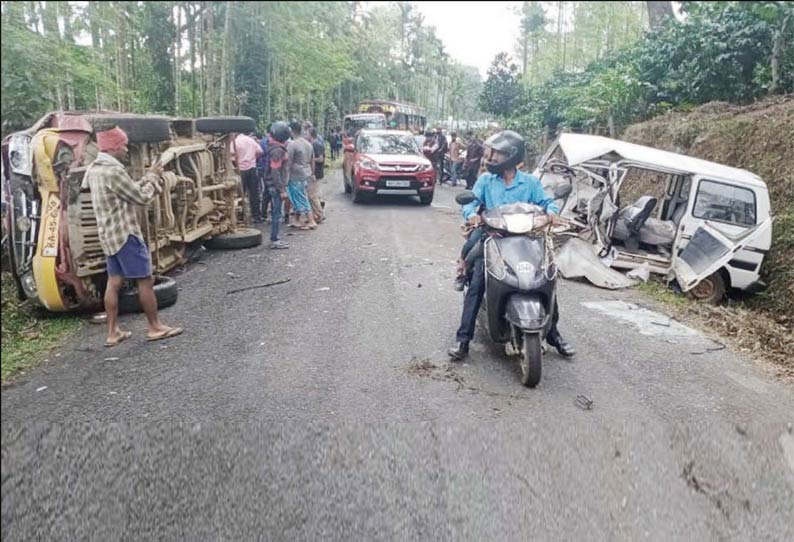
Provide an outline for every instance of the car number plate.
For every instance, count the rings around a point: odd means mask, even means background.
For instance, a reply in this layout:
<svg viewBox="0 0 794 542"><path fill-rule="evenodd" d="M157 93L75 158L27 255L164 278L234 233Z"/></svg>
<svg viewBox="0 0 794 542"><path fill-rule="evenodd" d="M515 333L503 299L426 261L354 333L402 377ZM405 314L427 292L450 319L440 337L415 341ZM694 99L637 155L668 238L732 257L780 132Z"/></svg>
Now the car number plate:
<svg viewBox="0 0 794 542"><path fill-rule="evenodd" d="M410 181L406 180L387 180L386 182L386 186L388 187L405 188L410 187Z"/></svg>

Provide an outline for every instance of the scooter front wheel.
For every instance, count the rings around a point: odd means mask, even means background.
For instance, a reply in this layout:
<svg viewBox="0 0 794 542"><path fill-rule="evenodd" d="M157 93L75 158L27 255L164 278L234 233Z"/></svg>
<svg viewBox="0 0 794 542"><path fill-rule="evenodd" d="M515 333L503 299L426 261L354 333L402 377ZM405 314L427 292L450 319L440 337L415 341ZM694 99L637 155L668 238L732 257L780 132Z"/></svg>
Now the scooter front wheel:
<svg viewBox="0 0 794 542"><path fill-rule="evenodd" d="M537 333L524 333L523 338L523 350L520 364L521 368L521 376L522 384L531 388L533 388L541 381L542 357L541 334Z"/></svg>

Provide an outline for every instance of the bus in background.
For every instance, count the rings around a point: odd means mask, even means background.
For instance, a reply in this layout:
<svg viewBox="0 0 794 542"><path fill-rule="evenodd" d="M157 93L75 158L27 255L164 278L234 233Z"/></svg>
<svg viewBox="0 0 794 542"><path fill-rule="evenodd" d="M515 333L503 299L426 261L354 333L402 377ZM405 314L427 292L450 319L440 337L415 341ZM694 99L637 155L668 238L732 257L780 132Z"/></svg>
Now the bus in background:
<svg viewBox="0 0 794 542"><path fill-rule="evenodd" d="M365 100L360 103L359 108L359 113L382 113L385 117L389 128L401 130L408 130L415 134L419 131L424 131L426 123L426 113L424 108L415 105L393 101L381 100Z"/></svg>
<svg viewBox="0 0 794 542"><path fill-rule="evenodd" d="M386 116L382 113L366 113L362 114L352 114L344 116L343 127L343 138L348 139L353 138L360 129L387 129L387 123Z"/></svg>

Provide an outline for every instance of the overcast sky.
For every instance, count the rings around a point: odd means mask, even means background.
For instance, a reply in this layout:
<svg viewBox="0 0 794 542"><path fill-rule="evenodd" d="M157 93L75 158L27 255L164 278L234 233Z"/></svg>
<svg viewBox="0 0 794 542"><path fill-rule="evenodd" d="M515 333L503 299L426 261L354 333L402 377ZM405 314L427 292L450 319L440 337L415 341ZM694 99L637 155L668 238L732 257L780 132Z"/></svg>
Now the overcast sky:
<svg viewBox="0 0 794 542"><path fill-rule="evenodd" d="M477 67L484 79L491 61L500 52L505 51L512 55L518 35L518 19L513 10L513 6L520 6L520 1L486 1L462 2L418 1L413 4L425 17L425 24L435 26L438 36L444 44L446 50L452 58L463 64ZM377 4L386 2L368 2L368 4Z"/></svg>

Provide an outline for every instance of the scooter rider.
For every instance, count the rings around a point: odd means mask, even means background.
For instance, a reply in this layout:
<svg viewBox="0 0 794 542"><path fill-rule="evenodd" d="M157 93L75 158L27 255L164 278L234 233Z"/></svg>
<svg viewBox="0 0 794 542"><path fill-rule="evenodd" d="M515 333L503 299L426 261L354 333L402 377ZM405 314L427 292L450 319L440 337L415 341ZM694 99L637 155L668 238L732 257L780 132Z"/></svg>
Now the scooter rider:
<svg viewBox="0 0 794 542"><path fill-rule="evenodd" d="M553 199L547 197L539 179L527 173L521 171L516 168L524 160L525 146L524 139L514 131L506 130L493 135L484 143L485 153L483 158L487 171L480 176L473 188L473 192L477 199L463 208L463 217L472 224L478 226L480 219L478 211L483 204L487 210L510 203L524 202L542 206L548 213L556 215L559 211ZM465 295L461 322L456 336L457 344L448 350L448 354L455 360L461 360L468 355L469 343L473 337L477 315L482 301L485 289L484 261L481 257L475 262L468 290ZM556 348L561 355L570 356L575 355L575 350L560 334L557 328L559 310L555 302L551 327L546 338L547 342Z"/></svg>

